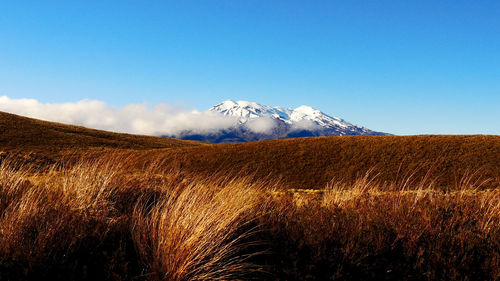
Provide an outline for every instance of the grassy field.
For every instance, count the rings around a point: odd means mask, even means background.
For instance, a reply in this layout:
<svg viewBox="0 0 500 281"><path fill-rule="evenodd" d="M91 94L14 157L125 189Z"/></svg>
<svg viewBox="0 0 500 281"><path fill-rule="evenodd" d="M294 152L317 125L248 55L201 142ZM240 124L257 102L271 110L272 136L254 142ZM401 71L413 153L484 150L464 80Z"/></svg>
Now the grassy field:
<svg viewBox="0 0 500 281"><path fill-rule="evenodd" d="M87 154L91 151L98 152L105 150L114 150L118 149L123 150L140 150L162 148L177 148L185 146L205 145L199 142L178 140L169 138L164 138L115 133L97 130L51 122L43 121L7 113L0 112L0 148L4 159L7 156L21 158L18 160L27 159L32 165L34 161L43 165L56 162L69 155Z"/></svg>
<svg viewBox="0 0 500 281"><path fill-rule="evenodd" d="M333 182L323 191L290 191L276 182L256 181L250 178L216 177L186 177L180 170L166 170L154 162L137 175L127 172L134 161L122 155L110 155L97 160L77 162L67 169L56 164L43 174L33 172L27 167L3 161L0 171L0 280L239 280L243 279L280 280L493 280L500 278L500 189L485 188L485 180L473 174L464 177L454 189L446 192L435 189L431 179L422 180L415 185L404 180L399 183L383 184L368 174L353 183Z"/></svg>
<svg viewBox="0 0 500 281"><path fill-rule="evenodd" d="M76 159L80 155L91 156L95 158L118 151L125 153L133 153L137 158L139 171L144 164L152 161L161 162L166 168L181 167L184 173L208 176L219 173L230 176L253 175L256 179L271 178L277 180L289 188L312 189L323 189L333 178L353 181L362 176L369 170L375 170L380 180L392 182L409 177L416 179L424 177L429 171L440 188L447 188L455 186L462 175L474 171L480 171L483 176L491 179L491 187L500 184L500 136L479 135L463 136L432 135L426 136L360 136L303 138L232 144L210 144L166 138L113 133L42 121L0 112L0 159L8 157L17 158L31 164L38 163L40 167L69 159Z"/></svg>
<svg viewBox="0 0 500 281"><path fill-rule="evenodd" d="M3 152L0 165L0 280L500 280L500 233L499 136L450 136L309 138L240 144L211 145L167 139L109 133L8 115L0 122L3 134L0 138Z"/></svg>
<svg viewBox="0 0 500 281"><path fill-rule="evenodd" d="M278 179L291 188L322 189L333 179L340 179L353 181L362 176L370 169L374 169L381 181L393 182L406 177L421 178L430 172L437 185L443 188L454 187L462 175L469 172L480 170L483 175L492 179L493 186L500 184L500 136L361 136L302 138L248 143L187 147L161 152L153 151L145 152L144 161L154 155L162 157L165 163L171 163L183 168L186 172L190 171L196 174L210 175L219 172L236 175L244 174L253 174L259 179L267 177Z"/></svg>

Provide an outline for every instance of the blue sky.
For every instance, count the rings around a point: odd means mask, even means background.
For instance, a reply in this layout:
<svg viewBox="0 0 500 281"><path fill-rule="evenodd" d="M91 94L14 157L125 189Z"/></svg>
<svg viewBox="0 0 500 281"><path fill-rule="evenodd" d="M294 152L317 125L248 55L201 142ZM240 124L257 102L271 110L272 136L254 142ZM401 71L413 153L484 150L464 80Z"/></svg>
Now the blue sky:
<svg viewBox="0 0 500 281"><path fill-rule="evenodd" d="M75 102L84 99L96 99L118 107L133 103L168 103L203 110L225 99L250 100L265 104L295 107L304 104L372 129L397 134L474 134L500 134L500 1L490 1L229 1L18 1L0 1L0 94L13 98L33 98L43 103Z"/></svg>

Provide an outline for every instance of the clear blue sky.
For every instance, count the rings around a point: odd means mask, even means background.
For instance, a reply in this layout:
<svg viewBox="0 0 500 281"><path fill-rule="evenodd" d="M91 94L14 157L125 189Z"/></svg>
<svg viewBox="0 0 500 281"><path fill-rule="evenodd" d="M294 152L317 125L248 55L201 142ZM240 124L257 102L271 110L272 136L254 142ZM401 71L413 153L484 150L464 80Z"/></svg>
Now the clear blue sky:
<svg viewBox="0 0 500 281"><path fill-rule="evenodd" d="M87 98L101 100L115 106L142 102L180 104L203 110L225 99L248 100L270 105L297 106L305 104L372 129L398 134L445 133L468 133L500 134L500 1L423 1L272 1L268 0L186 1L15 1L0 1L0 94L15 98L35 98L42 102L72 102Z"/></svg>

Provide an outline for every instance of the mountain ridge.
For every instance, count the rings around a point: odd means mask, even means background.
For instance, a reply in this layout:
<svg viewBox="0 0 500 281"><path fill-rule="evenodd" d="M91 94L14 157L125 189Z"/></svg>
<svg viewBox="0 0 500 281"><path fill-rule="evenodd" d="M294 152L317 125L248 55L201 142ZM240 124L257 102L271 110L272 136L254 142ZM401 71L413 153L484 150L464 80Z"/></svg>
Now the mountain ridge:
<svg viewBox="0 0 500 281"><path fill-rule="evenodd" d="M242 142L290 138L298 137L329 136L366 135L388 135L385 133L374 131L361 126L350 123L338 117L332 117L318 110L306 105L300 106L294 109L287 107L276 106L272 107L254 102L226 100L210 108L208 111L221 114L230 118L235 118L235 125L231 128L205 134L193 134L188 131L181 134L180 138L185 139L219 143L230 142Z"/></svg>

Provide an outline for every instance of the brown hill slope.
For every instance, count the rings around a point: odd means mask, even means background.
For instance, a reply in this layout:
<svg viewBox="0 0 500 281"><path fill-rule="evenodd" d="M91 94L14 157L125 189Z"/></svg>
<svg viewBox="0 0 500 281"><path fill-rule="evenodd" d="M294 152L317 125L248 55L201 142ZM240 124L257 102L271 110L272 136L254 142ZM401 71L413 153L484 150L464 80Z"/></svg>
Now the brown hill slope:
<svg viewBox="0 0 500 281"><path fill-rule="evenodd" d="M0 112L0 151L22 155L25 160L36 162L42 165L56 161L63 155L97 152L94 156L100 157L101 153L118 150L134 151L139 157L139 167L146 161L161 159L168 165L182 168L182 171L204 175L211 175L218 172L228 175L244 175L251 174L259 178L269 177L281 179L284 184L292 188L322 188L333 179L354 180L371 168L375 168L380 180L390 181L399 180L415 171L415 179L423 178L428 171L432 169L432 177L437 178L438 185L453 186L463 174L479 170L483 176L500 183L500 136L473 135L469 136L361 136L304 138L233 144L223 144L211 145L192 141L114 133L43 121Z"/></svg>
<svg viewBox="0 0 500 281"><path fill-rule="evenodd" d="M107 148L132 149L142 150L146 149L163 148L176 148L186 146L200 145L203 143L192 141L186 141L168 138L155 137L136 135L115 133L97 130L51 122L43 121L7 113L0 112L0 150L9 153L34 153L39 157L45 157L53 159L63 152L75 152Z"/></svg>
<svg viewBox="0 0 500 281"><path fill-rule="evenodd" d="M305 138L267 141L237 144L224 144L194 147L187 147L164 152L160 156L168 163L173 163L184 170L196 173L207 174L218 172L237 174L254 174L259 178L267 176L281 179L287 186L295 188L322 188L333 179L353 180L373 167L379 174L378 179L386 181L400 180L415 172L414 179L420 180L431 170L431 177L436 178L439 186L453 186L466 173L479 171L482 176L500 183L500 136L471 135L467 136L437 135L433 136L421 135L423 136L356 136Z"/></svg>

